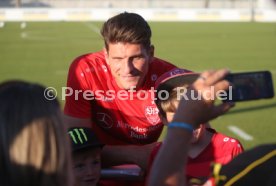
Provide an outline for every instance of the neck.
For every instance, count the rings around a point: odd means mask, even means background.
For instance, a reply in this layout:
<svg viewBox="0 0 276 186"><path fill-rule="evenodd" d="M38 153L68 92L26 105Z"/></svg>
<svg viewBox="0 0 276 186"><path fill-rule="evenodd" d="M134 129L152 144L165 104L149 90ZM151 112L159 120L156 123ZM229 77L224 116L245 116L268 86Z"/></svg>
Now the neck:
<svg viewBox="0 0 276 186"><path fill-rule="evenodd" d="M208 146L211 141L213 134L206 130L199 140L195 143L191 144L191 149L190 147L189 154L188 152L190 158L195 158Z"/></svg>

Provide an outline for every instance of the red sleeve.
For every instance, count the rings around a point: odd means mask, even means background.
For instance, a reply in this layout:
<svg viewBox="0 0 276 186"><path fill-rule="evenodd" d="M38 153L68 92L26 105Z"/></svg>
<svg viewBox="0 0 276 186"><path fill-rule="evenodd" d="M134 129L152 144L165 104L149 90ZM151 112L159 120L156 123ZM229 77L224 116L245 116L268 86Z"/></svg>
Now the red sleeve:
<svg viewBox="0 0 276 186"><path fill-rule="evenodd" d="M233 147L232 156L233 159L235 157L244 151L244 149L241 143L237 140L236 141L235 147Z"/></svg>
<svg viewBox="0 0 276 186"><path fill-rule="evenodd" d="M73 117L82 118L90 118L91 114L90 101L84 99L83 93L85 90L89 90L89 84L87 78L85 77L84 70L88 67L85 62L84 60L85 56L82 56L78 58L71 64L69 71L67 80L67 84L65 102L64 112L65 114Z"/></svg>

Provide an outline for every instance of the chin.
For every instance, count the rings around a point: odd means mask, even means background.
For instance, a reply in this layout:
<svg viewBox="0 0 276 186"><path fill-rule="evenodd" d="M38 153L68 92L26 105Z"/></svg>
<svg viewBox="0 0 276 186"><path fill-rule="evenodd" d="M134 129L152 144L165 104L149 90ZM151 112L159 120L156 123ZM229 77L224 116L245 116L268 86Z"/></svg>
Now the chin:
<svg viewBox="0 0 276 186"><path fill-rule="evenodd" d="M125 89L130 89L130 88L135 86L135 87L139 86L140 82L141 79L137 77L134 77L130 78L122 78L118 79L117 83L122 85Z"/></svg>
<svg viewBox="0 0 276 186"><path fill-rule="evenodd" d="M190 142L191 144L195 144L199 141L197 139L193 138L192 138Z"/></svg>
<svg viewBox="0 0 276 186"><path fill-rule="evenodd" d="M138 83L130 83L132 84L128 84L124 85L124 89L129 90L133 88L134 86L136 90L138 87Z"/></svg>

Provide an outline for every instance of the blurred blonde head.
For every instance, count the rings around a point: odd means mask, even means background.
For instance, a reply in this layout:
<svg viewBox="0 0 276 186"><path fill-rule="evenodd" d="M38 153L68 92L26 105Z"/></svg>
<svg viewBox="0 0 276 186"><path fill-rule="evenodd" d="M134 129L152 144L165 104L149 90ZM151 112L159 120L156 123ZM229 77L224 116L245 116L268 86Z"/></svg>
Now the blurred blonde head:
<svg viewBox="0 0 276 186"><path fill-rule="evenodd" d="M45 88L40 85L19 81L10 81L0 85L0 172L0 186L15 186L19 185L38 186L70 186L71 180L71 165L70 152L65 127L61 118L61 112L59 104L56 99L50 101L44 98L44 92Z"/></svg>

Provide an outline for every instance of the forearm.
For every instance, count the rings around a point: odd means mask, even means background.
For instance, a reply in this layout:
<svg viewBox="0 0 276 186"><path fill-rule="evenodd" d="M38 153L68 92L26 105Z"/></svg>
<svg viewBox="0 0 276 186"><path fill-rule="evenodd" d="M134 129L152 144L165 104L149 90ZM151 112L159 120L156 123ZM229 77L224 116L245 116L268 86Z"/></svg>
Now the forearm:
<svg viewBox="0 0 276 186"><path fill-rule="evenodd" d="M139 146L135 145L114 146L111 146L108 145L103 148L102 159L103 163L103 167L107 167L125 164L135 164L142 168L144 170L146 170L148 163L149 157L155 144L150 144L148 145Z"/></svg>
<svg viewBox="0 0 276 186"><path fill-rule="evenodd" d="M133 150L133 148L132 147L118 146L113 146L107 145L103 148L102 157L102 162L104 167L106 167L118 165L125 164L134 163L134 162L133 158L130 158L129 155Z"/></svg>
<svg viewBox="0 0 276 186"><path fill-rule="evenodd" d="M67 127L67 128L80 127L84 127L91 128L91 122L90 118L77 118L73 117L63 114L62 117L63 121Z"/></svg>
<svg viewBox="0 0 276 186"><path fill-rule="evenodd" d="M196 122L194 114L195 110L191 106L187 112L182 112L183 103L182 105L179 105L178 109L175 114L172 122L168 126L168 132L165 140L154 162L151 173L150 172L149 186L173 186L186 185L186 165L190 142L192 135L192 129L196 127L199 123ZM170 127L174 122L179 123L184 125L184 127Z"/></svg>
<svg viewBox="0 0 276 186"><path fill-rule="evenodd" d="M148 185L150 186L177 185L185 185L185 166L187 161L187 157L190 141L192 135L189 131L177 128L172 128L168 130L166 139L163 144L154 162L151 170L150 177Z"/></svg>

